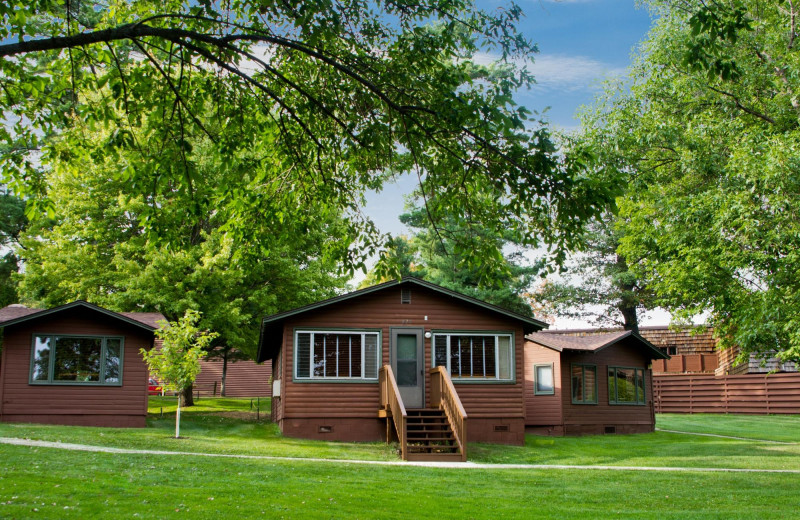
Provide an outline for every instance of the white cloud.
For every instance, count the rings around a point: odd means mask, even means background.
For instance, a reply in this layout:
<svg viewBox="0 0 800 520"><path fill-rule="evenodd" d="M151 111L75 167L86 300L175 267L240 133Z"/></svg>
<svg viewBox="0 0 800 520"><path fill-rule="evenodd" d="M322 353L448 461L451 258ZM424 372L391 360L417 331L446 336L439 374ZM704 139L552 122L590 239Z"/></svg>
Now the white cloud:
<svg viewBox="0 0 800 520"><path fill-rule="evenodd" d="M565 90L572 91L598 88L600 83L607 78L623 75L626 69L611 66L602 62L582 56L546 55L539 55L534 58L534 63L528 67L533 74L537 83L537 88L553 90Z"/></svg>
<svg viewBox="0 0 800 520"><path fill-rule="evenodd" d="M526 65L533 74L536 81L535 90L565 91L594 90L599 88L602 81L608 78L624 75L625 68L616 67L588 57L550 54L535 55L532 60L517 61L517 65ZM473 58L476 63L487 65L497 60L499 57L493 54L485 53L479 53Z"/></svg>

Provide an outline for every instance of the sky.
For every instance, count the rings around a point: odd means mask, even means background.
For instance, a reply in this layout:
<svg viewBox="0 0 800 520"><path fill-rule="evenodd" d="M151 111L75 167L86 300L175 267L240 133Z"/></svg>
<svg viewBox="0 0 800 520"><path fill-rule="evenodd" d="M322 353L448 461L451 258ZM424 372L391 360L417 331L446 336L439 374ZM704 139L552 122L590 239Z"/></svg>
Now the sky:
<svg viewBox="0 0 800 520"><path fill-rule="evenodd" d="M537 82L533 88L518 93L514 101L540 114L555 128L570 131L579 129L577 113L582 105L589 105L600 91L602 81L607 78L624 74L631 62L634 49L646 36L652 21L646 8L637 8L635 0L516 0L526 14L519 26L525 36L538 45L539 53L533 56L533 62L529 67ZM369 194L365 211L376 223L382 231L397 234L409 232L396 218L403 210L403 196L414 188L414 179L407 177L385 188L382 192ZM656 310L643 320L643 324L661 325L669 323L669 314ZM557 319L556 328L589 327L590 323L577 320ZM478 6L488 11L506 4L496 0L477 0Z"/></svg>

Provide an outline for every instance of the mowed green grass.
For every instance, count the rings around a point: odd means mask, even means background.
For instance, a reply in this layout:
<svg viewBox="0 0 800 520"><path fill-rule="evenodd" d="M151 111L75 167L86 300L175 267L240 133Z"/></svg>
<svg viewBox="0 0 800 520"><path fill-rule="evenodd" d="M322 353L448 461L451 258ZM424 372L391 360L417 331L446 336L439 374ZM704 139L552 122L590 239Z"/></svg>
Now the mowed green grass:
<svg viewBox="0 0 800 520"><path fill-rule="evenodd" d="M800 474L621 471L590 469L448 469L372 466L346 463L212 458L193 455L110 454L0 445L0 518L361 518L800 518ZM205 399L183 413L182 439L174 439L174 399L152 398L147 429L119 429L0 424L0 435L118 447L211 453L379 460L397 460L395 447L380 443L338 443L283 438L273 423L257 419L249 400ZM723 468L800 469L800 445L656 432L652 434L558 438L528 436L524 447L470 443L469 461L544 464ZM658 427L707 433L756 432L760 435L735 435L764 439L766 435L795 437L784 429L798 422L799 417L659 416ZM269 410L269 402L262 401L262 410ZM782 426L772 428L770 418Z"/></svg>
<svg viewBox="0 0 800 520"><path fill-rule="evenodd" d="M661 429L688 432L721 435L786 442L800 442L800 415L752 415L686 414L657 414L656 419L656 426Z"/></svg>
<svg viewBox="0 0 800 520"><path fill-rule="evenodd" d="M552 519L591 518L726 519L794 518L798 516L800 475L709 473L678 473L582 470L476 470L403 467L377 467L351 464L213 459L195 456L77 453L54 449L2 446L0 452L0 518L84 519L89 518L205 519L228 518L373 518L400 519L539 518Z"/></svg>
<svg viewBox="0 0 800 520"><path fill-rule="evenodd" d="M181 439L174 439L176 399L169 397L150 397L148 428L102 428L0 423L0 436L17 437L41 440L138 449L228 454L342 459L397 460L396 446L388 445L384 442L362 443L311 441L283 437L276 424L269 422L270 402L268 398L261 398L260 421L249 399L202 398L192 407L182 409Z"/></svg>

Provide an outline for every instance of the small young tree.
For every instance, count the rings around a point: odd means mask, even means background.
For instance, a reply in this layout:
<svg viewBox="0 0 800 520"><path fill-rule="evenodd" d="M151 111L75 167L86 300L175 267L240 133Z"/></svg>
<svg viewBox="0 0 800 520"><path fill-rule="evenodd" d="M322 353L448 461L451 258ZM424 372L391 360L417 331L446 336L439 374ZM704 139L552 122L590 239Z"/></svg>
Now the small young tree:
<svg viewBox="0 0 800 520"><path fill-rule="evenodd" d="M158 379L162 381L166 389L176 391L178 396L175 437L179 439L181 402L184 390L192 384L200 371L200 358L205 354L205 350L213 339L217 337L217 332L201 331L197 326L201 316L199 311L188 309L183 317L173 324L165 321L159 322L161 328L154 333L163 343L160 349L140 350L150 370Z"/></svg>

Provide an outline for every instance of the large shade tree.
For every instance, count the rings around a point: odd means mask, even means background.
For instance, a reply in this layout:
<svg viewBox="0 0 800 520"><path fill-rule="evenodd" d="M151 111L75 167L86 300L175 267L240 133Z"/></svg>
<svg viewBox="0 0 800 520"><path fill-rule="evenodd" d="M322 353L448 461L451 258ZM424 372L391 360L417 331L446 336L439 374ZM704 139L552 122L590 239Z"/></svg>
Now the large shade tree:
<svg viewBox="0 0 800 520"><path fill-rule="evenodd" d="M346 253L349 244L334 244L347 232L348 224L326 208L307 207L303 216L286 223L286 233L269 233L261 219L268 206L242 216L261 232L245 245L235 242L226 231L229 215L242 209L233 199L219 200L212 196L217 187L247 174L253 153L228 158L225 168L213 154L204 153L209 142L199 135L185 152L186 163L196 175L191 188L167 182L168 188L145 196L131 194L117 173L133 162L129 156L158 155L164 148L159 129L138 128L139 148L136 152L108 144L113 132L107 129L93 131L81 124L53 140L51 153L42 157L47 171L47 196L55 203L52 218L35 220L22 235L19 252L26 266L18 288L24 300L47 308L80 298L117 311L159 311L172 323L192 309L203 313L198 326L220 334L208 345L212 355L232 357L232 351L253 356L258 334L258 319L265 315L333 296L346 280L340 274L340 248ZM151 178L140 177L141 182L157 183L158 172Z"/></svg>
<svg viewBox="0 0 800 520"><path fill-rule="evenodd" d="M797 40L798 4L788 0L761 2L754 0L654 0L649 3L659 17L632 70L630 88L615 90L590 119L584 144L606 159L597 171L627 184L626 194L619 200L620 252L639 279L645 280L658 296L659 302L683 318L707 315L724 345L740 345L745 353L775 351L786 360L800 357L800 220L796 211L800 204L800 97L800 65Z"/></svg>
<svg viewBox="0 0 800 520"><path fill-rule="evenodd" d="M0 101L6 121L0 139L11 151L0 156L0 168L11 186L28 197L29 215L53 213L53 202L46 194L46 170L38 158L52 153L52 137L81 124L106 128L109 148L97 148L98 158L112 149L130 152L125 168L112 175L132 197L157 197L168 190L192 192L200 174L186 156L196 135L206 136L205 153L225 169L231 162L225 160L255 150L248 173L218 185L206 195L216 206L235 207L226 216L227 235L238 244L256 243L259 232L292 236L295 227L285 224L302 218L307 208L349 214L344 243L359 242L357 247L338 251L348 267L359 267L380 243L380 236L358 210L365 190L381 187L392 171L411 171L418 175L422 192L437 195L441 211L428 211L433 220L455 213L480 215L486 229L513 231L517 241L532 244L544 239L564 247L606 194L572 173L573 164L555 153L547 131L512 100L515 89L531 85L531 75L513 66L515 58L526 58L536 50L515 28L522 11L513 4L492 13L481 11L466 0L300 2L137 0L86 1L14 0L0 4ZM147 138L142 131L159 133L164 149L135 158ZM496 55L500 63L482 67L469 59L479 51ZM160 211L153 205L141 208L141 223L147 228ZM468 260L475 262L496 251L468 250ZM256 225L248 217L262 210Z"/></svg>

